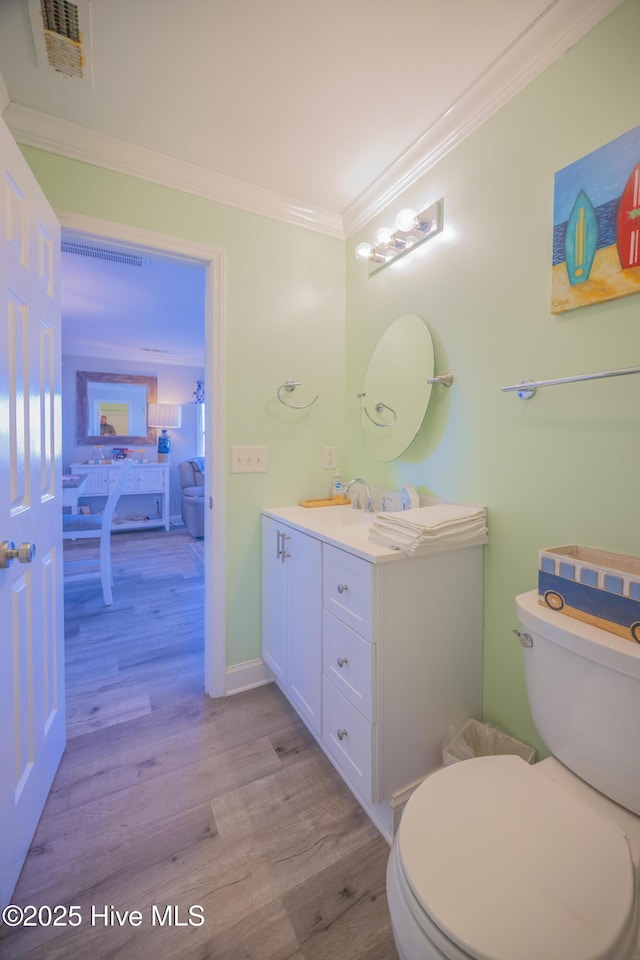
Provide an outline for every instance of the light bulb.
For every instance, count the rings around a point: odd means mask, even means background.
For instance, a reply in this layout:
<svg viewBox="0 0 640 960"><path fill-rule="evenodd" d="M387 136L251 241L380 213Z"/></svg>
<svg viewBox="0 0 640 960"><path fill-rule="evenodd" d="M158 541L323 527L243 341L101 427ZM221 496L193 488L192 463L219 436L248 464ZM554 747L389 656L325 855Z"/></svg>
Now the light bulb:
<svg viewBox="0 0 640 960"><path fill-rule="evenodd" d="M376 232L374 235L374 238L376 246L382 246L386 245L390 243L392 238L392 232L389 228L381 227Z"/></svg>
<svg viewBox="0 0 640 960"><path fill-rule="evenodd" d="M396 224L399 230L406 232L410 231L415 225L416 216L416 211L409 208L405 208L398 213L396 220Z"/></svg>
<svg viewBox="0 0 640 960"><path fill-rule="evenodd" d="M373 249L369 243L363 242L356 246L355 251L355 255L357 259L362 260L366 260L370 259Z"/></svg>
<svg viewBox="0 0 640 960"><path fill-rule="evenodd" d="M431 232L433 225L433 221L428 219L419 219L416 225L419 230L425 234Z"/></svg>

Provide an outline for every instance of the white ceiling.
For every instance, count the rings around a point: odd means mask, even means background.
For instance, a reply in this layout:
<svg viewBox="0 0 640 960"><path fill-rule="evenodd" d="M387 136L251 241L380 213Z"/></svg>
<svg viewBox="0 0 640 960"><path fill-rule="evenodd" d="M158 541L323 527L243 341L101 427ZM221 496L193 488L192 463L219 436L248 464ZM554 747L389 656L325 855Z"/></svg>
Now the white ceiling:
<svg viewBox="0 0 640 960"><path fill-rule="evenodd" d="M352 233L609 12L622 0L323 0L75 0L86 19L83 51L87 60L86 79L70 79L37 61L42 36L34 36L29 7L38 12L40 0L0 0L0 72L10 102L3 115L18 140L154 178L197 192L342 236ZM100 290L101 323L116 310L114 287L127 276L128 296L133 282L124 269L103 282L96 278L97 262L82 282L80 263L65 268L65 306L75 325L93 297L77 292L85 284ZM160 304L146 292L137 300L140 317L147 301L157 318Z"/></svg>
<svg viewBox="0 0 640 960"><path fill-rule="evenodd" d="M61 257L62 340L64 355L87 356L127 360L145 364L171 363L199 367L204 367L205 268L202 264L131 250L102 242L97 244L63 230L63 251ZM86 251L97 251L111 255L123 252L136 255L135 263L106 260L86 255ZM65 240L75 241L85 253L65 252Z"/></svg>

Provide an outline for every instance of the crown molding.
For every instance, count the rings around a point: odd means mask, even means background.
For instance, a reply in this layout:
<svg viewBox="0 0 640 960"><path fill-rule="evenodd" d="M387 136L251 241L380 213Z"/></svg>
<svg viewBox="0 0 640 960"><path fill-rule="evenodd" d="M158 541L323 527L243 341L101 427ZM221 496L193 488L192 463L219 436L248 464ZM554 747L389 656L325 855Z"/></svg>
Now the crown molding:
<svg viewBox="0 0 640 960"><path fill-rule="evenodd" d="M433 167L438 162L625 0L552 0L548 7L422 135L381 174L342 214L304 204L284 195L260 187L54 117L9 101L0 75L0 112L16 140L25 144L267 217L341 239L351 237Z"/></svg>
<svg viewBox="0 0 640 960"><path fill-rule="evenodd" d="M292 198L160 153L135 144L103 134L10 101L5 111L4 118L15 139L20 143L151 182L293 225L300 226L340 239L344 239L341 215L337 213L301 203ZM0 87L0 105L2 92Z"/></svg>
<svg viewBox="0 0 640 960"><path fill-rule="evenodd" d="M392 164L343 213L344 234L348 238L352 236L421 177L464 139L526 86L618 6L624 0L554 0L535 22L528 27L494 63Z"/></svg>

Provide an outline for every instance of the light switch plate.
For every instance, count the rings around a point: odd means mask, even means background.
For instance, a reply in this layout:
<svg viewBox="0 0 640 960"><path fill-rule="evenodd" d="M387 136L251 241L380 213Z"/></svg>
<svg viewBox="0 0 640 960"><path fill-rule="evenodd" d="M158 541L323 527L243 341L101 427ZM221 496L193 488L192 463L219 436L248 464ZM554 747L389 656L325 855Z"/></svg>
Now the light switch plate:
<svg viewBox="0 0 640 960"><path fill-rule="evenodd" d="M267 448L264 446L232 446L231 451L231 473L239 473L267 472Z"/></svg>

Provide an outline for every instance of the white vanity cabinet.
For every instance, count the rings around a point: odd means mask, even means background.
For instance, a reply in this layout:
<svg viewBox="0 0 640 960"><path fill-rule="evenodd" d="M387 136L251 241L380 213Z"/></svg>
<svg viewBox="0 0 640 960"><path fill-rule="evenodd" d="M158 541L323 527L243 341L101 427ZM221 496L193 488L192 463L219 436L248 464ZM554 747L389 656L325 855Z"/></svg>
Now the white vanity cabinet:
<svg viewBox="0 0 640 960"><path fill-rule="evenodd" d="M321 732L321 600L322 546L320 541L272 519L262 517L262 577L263 658L273 672L280 686L312 731L319 736Z"/></svg>
<svg viewBox="0 0 640 960"><path fill-rule="evenodd" d="M116 509L118 520L112 527L118 530L130 530L155 527L163 527L168 531L170 527L169 473L170 463L136 463L131 468ZM87 476L87 483L82 492L81 497L107 497L115 484L120 468L117 460L109 464L93 464L71 463L70 468L71 474L83 474ZM135 515L141 512L136 508L136 501L125 498L140 495L153 495L158 494L159 513L150 511L147 519L128 519L126 514Z"/></svg>
<svg viewBox="0 0 640 960"><path fill-rule="evenodd" d="M364 525L361 535L322 528L317 519L318 529L303 529L304 519L292 508L280 508L263 517L263 654L283 692L308 724L322 748L386 838L391 839L403 805L424 776L441 766L442 746L452 727L482 713L482 609L483 549L481 544L414 558L369 543ZM305 689L322 693L310 724L292 684L291 660L297 656L304 664ZM298 527L285 526L277 515L297 517ZM297 554L301 558L295 587L291 582ZM283 571L290 562L289 579L283 587ZM277 540L277 530L292 538Z"/></svg>

